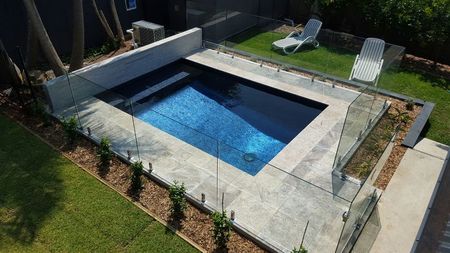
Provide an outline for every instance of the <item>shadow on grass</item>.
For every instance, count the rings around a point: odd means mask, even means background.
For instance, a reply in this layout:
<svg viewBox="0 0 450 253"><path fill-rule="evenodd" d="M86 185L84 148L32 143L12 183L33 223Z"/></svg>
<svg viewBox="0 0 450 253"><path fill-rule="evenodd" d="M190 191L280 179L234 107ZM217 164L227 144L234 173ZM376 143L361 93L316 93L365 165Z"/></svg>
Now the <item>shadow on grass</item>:
<svg viewBox="0 0 450 253"><path fill-rule="evenodd" d="M52 214L62 200L64 192L64 186L61 177L61 167L64 162L57 153L28 133L0 115L0 131L3 133L0 136L0 141L3 145L0 146L0 203L0 237L0 241L6 239L22 244L31 244L35 239L39 231L45 222Z"/></svg>

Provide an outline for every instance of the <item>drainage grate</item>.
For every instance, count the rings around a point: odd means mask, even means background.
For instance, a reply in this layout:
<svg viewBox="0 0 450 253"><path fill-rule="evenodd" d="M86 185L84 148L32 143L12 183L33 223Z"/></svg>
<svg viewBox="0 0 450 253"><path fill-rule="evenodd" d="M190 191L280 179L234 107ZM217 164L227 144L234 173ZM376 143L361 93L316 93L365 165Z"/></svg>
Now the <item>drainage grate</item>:
<svg viewBox="0 0 450 253"><path fill-rule="evenodd" d="M247 162L254 162L252 161L256 160L257 156L256 158L256 154L252 153L246 153L243 155L243 159Z"/></svg>

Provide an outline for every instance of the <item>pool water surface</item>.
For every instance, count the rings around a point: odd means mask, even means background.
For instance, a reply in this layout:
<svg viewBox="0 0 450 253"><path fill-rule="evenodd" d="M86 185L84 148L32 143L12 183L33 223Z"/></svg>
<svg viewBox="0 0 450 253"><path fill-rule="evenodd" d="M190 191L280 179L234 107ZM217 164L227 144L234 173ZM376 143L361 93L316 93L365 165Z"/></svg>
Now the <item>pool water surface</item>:
<svg viewBox="0 0 450 253"><path fill-rule="evenodd" d="M119 86L115 91L124 94L135 102L135 117L192 145L251 175L255 175L268 163L324 109L326 105L264 86L250 81L188 62L184 61L172 64L138 79Z"/></svg>

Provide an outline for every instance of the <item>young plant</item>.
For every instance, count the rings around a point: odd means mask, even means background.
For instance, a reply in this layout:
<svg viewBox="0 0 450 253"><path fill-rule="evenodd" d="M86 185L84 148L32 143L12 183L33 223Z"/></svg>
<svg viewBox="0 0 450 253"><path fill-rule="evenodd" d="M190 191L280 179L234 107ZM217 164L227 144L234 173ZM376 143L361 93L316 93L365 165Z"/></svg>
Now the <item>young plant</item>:
<svg viewBox="0 0 450 253"><path fill-rule="evenodd" d="M77 121L74 115L68 119L64 119L62 123L63 128L66 136L70 144L74 143L74 142L76 139L78 134L77 131Z"/></svg>
<svg viewBox="0 0 450 253"><path fill-rule="evenodd" d="M402 125L400 124L406 125L411 119L407 112L401 112L399 109L395 108L394 109L396 110L396 114L394 116L393 114L393 118L397 123L398 124Z"/></svg>
<svg viewBox="0 0 450 253"><path fill-rule="evenodd" d="M231 230L232 222L227 216L225 211L219 212L217 212L217 211L212 213L212 218L214 227L213 228L213 238L218 249L225 249L229 240L231 234Z"/></svg>
<svg viewBox="0 0 450 253"><path fill-rule="evenodd" d="M308 252L302 244L298 249L295 247L294 248L291 252L292 253L306 253Z"/></svg>
<svg viewBox="0 0 450 253"><path fill-rule="evenodd" d="M410 111L414 110L414 106L415 104L413 100L412 99L408 99L407 101L406 99L406 110Z"/></svg>
<svg viewBox="0 0 450 253"><path fill-rule="evenodd" d="M131 164L132 175L131 176L131 191L136 194L137 193L141 190L142 186L141 176L143 173L143 165L141 161L137 162L135 162Z"/></svg>
<svg viewBox="0 0 450 253"><path fill-rule="evenodd" d="M100 160L100 164L101 168L107 168L109 165L112 158L113 152L112 154L110 141L107 137L103 137L101 140L99 150L98 148L97 155Z"/></svg>
<svg viewBox="0 0 450 253"><path fill-rule="evenodd" d="M358 177L364 179L362 178L366 178L370 174L372 166L372 161L370 160L368 161L366 161L361 164L358 169Z"/></svg>
<svg viewBox="0 0 450 253"><path fill-rule="evenodd" d="M185 210L186 210L187 206L185 196L186 190L184 184L184 183L179 184L177 181L174 181L174 185L170 186L169 191L169 196L172 203L171 210L173 216L176 217L182 217Z"/></svg>

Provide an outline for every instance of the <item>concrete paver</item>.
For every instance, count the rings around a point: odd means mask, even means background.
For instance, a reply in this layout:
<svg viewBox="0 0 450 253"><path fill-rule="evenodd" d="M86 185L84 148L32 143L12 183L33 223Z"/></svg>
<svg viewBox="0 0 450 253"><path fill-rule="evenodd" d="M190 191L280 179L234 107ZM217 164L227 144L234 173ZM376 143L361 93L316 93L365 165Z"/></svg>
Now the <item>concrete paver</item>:
<svg viewBox="0 0 450 253"><path fill-rule="evenodd" d="M382 196L379 202L376 214L377 217L372 217L368 224L373 224L378 223L381 228L377 231L369 226L372 232L363 231L363 233L377 233L376 238L371 248L370 252L374 253L389 252L395 253L410 252L412 248L426 211L431 197L444 163L445 157L448 151L448 147L424 138L415 149L408 149L394 175ZM376 223L373 219L377 219Z"/></svg>

